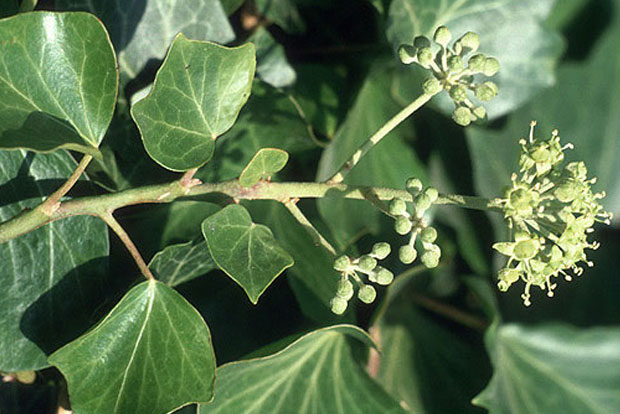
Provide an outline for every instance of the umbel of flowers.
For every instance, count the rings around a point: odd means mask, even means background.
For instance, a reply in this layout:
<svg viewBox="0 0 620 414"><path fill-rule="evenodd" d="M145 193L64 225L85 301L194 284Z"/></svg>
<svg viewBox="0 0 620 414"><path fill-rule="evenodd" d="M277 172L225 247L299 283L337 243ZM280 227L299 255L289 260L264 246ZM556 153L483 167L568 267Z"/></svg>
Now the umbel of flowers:
<svg viewBox="0 0 620 414"><path fill-rule="evenodd" d="M492 247L510 259L499 272L498 288L504 292L515 282L521 280L526 284L522 298L526 306L530 305L530 289L533 284L546 291L550 298L556 285L552 280L561 275L567 281L583 273L583 265L594 266L587 258L586 249L598 249L598 242L588 240L588 235L593 232L593 226L597 221L610 225L612 214L605 211L598 201L606 196L604 192L596 193L591 188L597 178L587 178L587 169L583 162L564 163L564 150L573 148L571 144L561 145L557 130L553 131L550 140L539 140L534 137L534 127L537 123L531 122L529 140L521 140L520 171L511 176L512 184L505 190L504 197L496 201L501 206L512 235L512 241L496 243Z"/></svg>

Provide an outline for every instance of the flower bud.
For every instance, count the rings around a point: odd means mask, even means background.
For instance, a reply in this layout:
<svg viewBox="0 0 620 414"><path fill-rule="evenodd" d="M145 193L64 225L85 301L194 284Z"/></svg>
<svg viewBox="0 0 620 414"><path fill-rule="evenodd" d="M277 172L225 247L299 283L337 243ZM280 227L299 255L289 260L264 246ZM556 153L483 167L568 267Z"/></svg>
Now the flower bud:
<svg viewBox="0 0 620 414"><path fill-rule="evenodd" d="M482 69L482 73L487 76L492 76L494 75L498 72L499 68L499 64L498 60L492 57L489 57L485 59L484 64Z"/></svg>
<svg viewBox="0 0 620 414"><path fill-rule="evenodd" d="M387 269L380 266L378 266L375 270L375 282L380 285L388 285L393 281L394 277L393 273Z"/></svg>
<svg viewBox="0 0 620 414"><path fill-rule="evenodd" d="M376 259L381 260L385 259L390 253L391 251L391 247L388 243L384 242L374 243L371 254L376 258Z"/></svg>
<svg viewBox="0 0 620 414"><path fill-rule="evenodd" d="M479 107L475 107L472 112L478 119L485 119L487 114L486 111L486 109L482 106L477 106Z"/></svg>
<svg viewBox="0 0 620 414"><path fill-rule="evenodd" d="M376 297L376 291L372 286L368 285L364 285L359 289L358 294L358 298L363 302L368 304L372 303L375 299Z"/></svg>
<svg viewBox="0 0 620 414"><path fill-rule="evenodd" d="M514 250L514 257L518 260L525 260L533 258L538 252L540 248L540 243L535 239L526 239L528 240L519 241L515 243Z"/></svg>
<svg viewBox="0 0 620 414"><path fill-rule="evenodd" d="M416 57L417 52L416 48L411 45L407 44L401 44L398 49L398 54L400 61L404 64L410 64L414 62Z"/></svg>
<svg viewBox="0 0 620 414"><path fill-rule="evenodd" d="M340 297L336 296L337 297L332 298L330 302L331 311L335 314L340 315L344 313L346 309L348 304L347 300L344 299Z"/></svg>
<svg viewBox="0 0 620 414"><path fill-rule="evenodd" d="M477 54L469 58L468 62L468 66L467 66L470 71L474 73L478 73L483 71L486 58L483 54Z"/></svg>
<svg viewBox="0 0 620 414"><path fill-rule="evenodd" d="M447 46L450 41L452 37L450 32L448 28L444 26L439 26L436 30L434 34L434 41L439 44L445 47Z"/></svg>
<svg viewBox="0 0 620 414"><path fill-rule="evenodd" d="M425 80L422 86L423 92L428 95L434 95L438 93L442 90L442 87L440 81L434 78L430 78Z"/></svg>
<svg viewBox="0 0 620 414"><path fill-rule="evenodd" d="M358 266L362 271L367 272L371 272L377 265L377 260L374 258L368 255L364 255L359 258Z"/></svg>
<svg viewBox="0 0 620 414"><path fill-rule="evenodd" d="M452 118L458 124L462 126L468 126L471 122L472 113L471 112L469 108L463 106L459 106L454 110Z"/></svg>
<svg viewBox="0 0 620 414"><path fill-rule="evenodd" d="M479 37L476 33L472 32L466 32L458 41L465 50L465 53L472 51L476 51L480 45L480 41Z"/></svg>
<svg viewBox="0 0 620 414"><path fill-rule="evenodd" d="M437 246L437 249L428 250L424 252L421 256L421 260L424 265L428 268L434 268L438 266L441 254L441 252Z"/></svg>
<svg viewBox="0 0 620 414"><path fill-rule="evenodd" d="M411 246L407 244L408 245L404 245L399 248L399 260L404 264L411 264L417 257L417 252L414 247Z"/></svg>
<svg viewBox="0 0 620 414"><path fill-rule="evenodd" d="M432 202L430 198L426 193L422 193L415 197L414 202L414 206L415 210L418 215L419 216L427 210L429 209L432 204Z"/></svg>
<svg viewBox="0 0 620 414"><path fill-rule="evenodd" d="M487 86L488 85L480 84L482 85L478 85L475 89L475 94L476 98L482 101L489 101L495 97L495 94L494 94L492 89Z"/></svg>
<svg viewBox="0 0 620 414"><path fill-rule="evenodd" d="M417 59L419 64L425 68L429 67L434 57L432 52L430 48L420 48L417 52Z"/></svg>
<svg viewBox="0 0 620 414"><path fill-rule="evenodd" d="M347 279L341 279L338 284L337 290L336 292L336 296L340 297L348 301L350 299L351 299L354 293L354 288L352 283Z"/></svg>
<svg viewBox="0 0 620 414"><path fill-rule="evenodd" d="M395 230L398 234L403 235L404 235L410 232L412 227L412 223L408 218L401 216L396 219L395 224Z"/></svg>
<svg viewBox="0 0 620 414"><path fill-rule="evenodd" d="M425 36L418 36L414 38L413 45L417 48L430 48L431 44L429 39Z"/></svg>
<svg viewBox="0 0 620 414"><path fill-rule="evenodd" d="M433 187L428 187L424 190L424 194L428 196L432 204L433 203L438 199L439 194L437 190Z"/></svg>
<svg viewBox="0 0 620 414"><path fill-rule="evenodd" d="M437 238L437 232L435 228L433 227L427 227L422 230L422 231L420 235L420 239L424 242L429 243L434 243Z"/></svg>
<svg viewBox="0 0 620 414"><path fill-rule="evenodd" d="M420 179L416 178L409 178L406 182L406 188L409 193L415 196L417 194L422 190L423 186L423 185Z"/></svg>
<svg viewBox="0 0 620 414"><path fill-rule="evenodd" d="M447 61L448 70L453 73L462 71L464 69L464 65L463 61L461 57L457 55L453 56L451 56Z"/></svg>
<svg viewBox="0 0 620 414"><path fill-rule="evenodd" d="M395 216L400 216L405 214L407 206L405 201L403 199L399 198L395 198L390 201L388 209L389 213Z"/></svg>
<svg viewBox="0 0 620 414"><path fill-rule="evenodd" d="M350 268L351 264L351 261L349 257L345 255L342 255L335 260L333 267L336 271L342 272L346 271Z"/></svg>
<svg viewBox="0 0 620 414"><path fill-rule="evenodd" d="M467 100L466 90L463 86L459 85L456 85L451 88L449 93L451 98L456 102L458 103L463 102L466 98Z"/></svg>

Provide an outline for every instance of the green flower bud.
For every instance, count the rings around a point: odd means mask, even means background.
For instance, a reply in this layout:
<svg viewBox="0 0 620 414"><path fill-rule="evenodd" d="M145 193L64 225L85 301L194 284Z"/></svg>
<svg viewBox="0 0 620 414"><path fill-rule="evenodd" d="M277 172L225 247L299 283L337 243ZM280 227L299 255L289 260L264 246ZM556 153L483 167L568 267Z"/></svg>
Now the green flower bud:
<svg viewBox="0 0 620 414"><path fill-rule="evenodd" d="M487 86L483 84L482 85L478 85L475 89L475 97L482 101L489 101L495 97L495 94L494 94L492 89Z"/></svg>
<svg viewBox="0 0 620 414"><path fill-rule="evenodd" d="M437 232L435 228L433 227L427 227L422 230L422 231L420 235L420 239L424 242L429 243L434 243L437 238Z"/></svg>
<svg viewBox="0 0 620 414"><path fill-rule="evenodd" d="M363 302L368 304L372 303L375 299L376 297L376 291L372 286L368 285L364 285L359 289L358 294L358 298Z"/></svg>
<svg viewBox="0 0 620 414"><path fill-rule="evenodd" d="M415 197L414 202L414 207L416 212L419 216L427 210L429 209L432 204L432 200L430 198L426 193L422 193Z"/></svg>
<svg viewBox="0 0 620 414"><path fill-rule="evenodd" d="M436 249L426 250L421 256L421 260L424 265L428 268L434 268L438 266L441 254L441 250L436 245Z"/></svg>
<svg viewBox="0 0 620 414"><path fill-rule="evenodd" d="M462 126L468 126L471 122L472 113L471 112L469 108L463 106L459 106L454 110L452 118L458 124Z"/></svg>
<svg viewBox="0 0 620 414"><path fill-rule="evenodd" d="M462 59L460 56L456 55L457 56L451 56L447 61L448 70L453 73L462 71L464 68L464 64Z"/></svg>
<svg viewBox="0 0 620 414"><path fill-rule="evenodd" d="M390 214L397 216L405 215L407 206L406 203L403 199L399 198L395 198L390 201L388 210Z"/></svg>
<svg viewBox="0 0 620 414"><path fill-rule="evenodd" d="M404 235L410 232L412 227L412 223L408 218L404 217L401 216L396 219L395 224L395 230L398 234L403 235Z"/></svg>
<svg viewBox="0 0 620 414"><path fill-rule="evenodd" d="M468 62L468 66L467 66L470 71L474 73L478 73L483 71L486 58L483 54L477 54L469 58Z"/></svg>
<svg viewBox="0 0 620 414"><path fill-rule="evenodd" d="M401 44L398 49L398 54L400 61L404 64L410 64L414 62L417 54L417 50L414 46L407 44Z"/></svg>
<svg viewBox="0 0 620 414"><path fill-rule="evenodd" d="M574 183L570 182L566 182L557 187L554 191L554 196L560 201L564 203L568 203L573 201L579 194L579 187Z"/></svg>
<svg viewBox="0 0 620 414"><path fill-rule="evenodd" d="M420 48L417 52L417 59L419 64L424 67L427 68L429 67L434 57L432 52L430 48Z"/></svg>
<svg viewBox="0 0 620 414"><path fill-rule="evenodd" d="M333 267L336 271L342 272L346 271L350 268L351 264L351 261L349 257L345 255L342 255L335 260Z"/></svg>
<svg viewBox="0 0 620 414"><path fill-rule="evenodd" d="M463 48L469 50L465 50L466 54L469 51L476 51L480 45L480 41L479 37L476 33L472 32L466 32L459 40L459 42Z"/></svg>
<svg viewBox="0 0 620 414"><path fill-rule="evenodd" d="M467 100L466 90L463 86L459 85L456 85L451 88L449 93L451 98L456 102L458 103L463 102L466 98Z"/></svg>
<svg viewBox="0 0 620 414"><path fill-rule="evenodd" d="M424 194L428 196L431 202L432 203L433 203L437 200L439 195L438 190L433 187L428 187L424 190Z"/></svg>
<svg viewBox="0 0 620 414"><path fill-rule="evenodd" d="M388 243L384 242L374 243L371 254L376 258L376 259L381 260L385 259L390 253L391 251L391 247Z"/></svg>
<svg viewBox="0 0 620 414"><path fill-rule="evenodd" d="M540 243L535 239L529 239L527 240L519 241L515 243L514 250L514 255L517 260L524 260L533 258L537 254L540 249Z"/></svg>
<svg viewBox="0 0 620 414"><path fill-rule="evenodd" d="M367 272L371 272L377 265L377 260L374 258L368 255L364 255L359 258L358 265L358 267L363 271Z"/></svg>
<svg viewBox="0 0 620 414"><path fill-rule="evenodd" d="M414 38L413 45L417 48L430 48L431 44L429 39L427 37L423 36L418 36Z"/></svg>
<svg viewBox="0 0 620 414"><path fill-rule="evenodd" d="M331 311L335 314L340 315L344 313L348 305L348 301L340 297L336 296L336 297L332 298L330 302Z"/></svg>
<svg viewBox="0 0 620 414"><path fill-rule="evenodd" d="M414 247L411 246L407 244L408 245L404 245L399 248L399 260L404 264L410 264L416 260L417 256L417 252Z"/></svg>
<svg viewBox="0 0 620 414"><path fill-rule="evenodd" d="M423 186L423 185L420 179L416 178L409 178L406 182L406 188L409 193L415 196L417 194L422 190Z"/></svg>
<svg viewBox="0 0 620 414"><path fill-rule="evenodd" d="M338 284L338 287L336 292L336 296L344 299L348 301L349 300L351 299L354 293L354 288L352 283L347 279L341 279Z"/></svg>
<svg viewBox="0 0 620 414"><path fill-rule="evenodd" d="M486 109L482 106L477 106L479 107L475 107L472 112L478 119L485 119L487 114L486 111Z"/></svg>
<svg viewBox="0 0 620 414"><path fill-rule="evenodd" d="M425 80L422 86L423 92L428 95L434 95L438 93L443 89L441 85L440 81L434 78L430 78Z"/></svg>
<svg viewBox="0 0 620 414"><path fill-rule="evenodd" d="M380 285L388 285L393 281L394 277L393 273L387 269L380 266L378 266L375 271L375 282Z"/></svg>
<svg viewBox="0 0 620 414"><path fill-rule="evenodd" d="M439 44L445 47L446 47L452 38L451 34L447 27L443 26L439 26L436 30L434 34L434 41Z"/></svg>
<svg viewBox="0 0 620 414"><path fill-rule="evenodd" d="M482 69L482 73L487 76L492 76L494 75L498 72L499 68L499 64L498 60L492 57L489 57L485 59L484 64Z"/></svg>

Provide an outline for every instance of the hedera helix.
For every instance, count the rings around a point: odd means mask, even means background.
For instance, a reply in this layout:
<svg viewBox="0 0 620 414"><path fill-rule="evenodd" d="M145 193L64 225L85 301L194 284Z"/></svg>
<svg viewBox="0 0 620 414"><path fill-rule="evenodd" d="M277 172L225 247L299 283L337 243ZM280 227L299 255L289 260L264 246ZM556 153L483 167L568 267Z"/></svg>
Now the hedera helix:
<svg viewBox="0 0 620 414"><path fill-rule="evenodd" d="M509 259L498 275L498 288L504 291L519 280L524 282L523 302L530 305L530 286L538 286L552 296L556 278L560 276L567 280L582 273L582 264L592 266L585 253L599 245L588 238L596 222L610 224L611 216L598 202L605 194L594 192L595 179L589 177L583 162L564 163L564 153L571 145L561 145L557 131L547 140L535 137L533 123L528 138L514 143L521 146L520 170L511 177L512 184L496 199L444 194L413 176L400 188L385 188L345 184L344 179L359 163L361 159L395 128L444 90L455 105L453 120L463 127L486 120L486 111L482 103L492 100L499 92L498 86L489 79L499 71L499 61L478 51L480 42L476 34L469 31L454 41L449 30L443 26L436 29L432 40L422 35L398 49L401 63L418 65L429 72L422 86L423 93L369 137L331 177L323 182L273 182L269 179L284 167L289 155L278 148L262 148L245 168L237 180L204 184L194 177L197 169L208 163L213 156L218 138L230 129L249 96L255 69L254 47L249 44L232 49L207 42L192 41L181 35L175 39L158 73L150 95L132 106L132 116L140 131L146 151L155 162L170 170L182 173L180 178L171 182L101 195L64 199L95 156L101 157L98 148L110 119L83 119L69 116L70 109L51 102L40 105L29 101L28 96L22 91L23 106L69 123L74 134L64 140L52 132L46 142L30 143L19 137L0 143L3 149L26 148L39 151L69 149L86 153L67 181L38 206L0 224L0 243L7 242L54 221L77 215L91 215L103 219L125 245L151 286L156 286L156 279L126 231L113 216L116 210L133 204L164 203L211 194L225 194L230 205L206 219L202 225L205 244L217 265L242 287L254 304L280 272L294 264L286 249L279 246L268 228L255 223L239 201L265 199L281 202L310 235L318 246L334 256L333 268L341 275L330 306L334 313L343 314L355 293L363 303L372 303L378 295L373 285L389 285L394 279L393 273L379 263L396 250L400 261L407 266L419 260L426 268L434 268L441 263L441 251L429 212L434 206L445 205L491 211L504 215L511 239L492 246ZM342 197L367 201L394 220L394 230L403 237L402 245L394 247L378 240L367 254L352 256L337 250L306 217L296 203L300 198ZM264 259L253 271L251 285L239 273L233 251L219 244L222 232L232 233L239 230L239 241L250 234L266 246ZM205 86L198 87L193 69L202 65L218 80L230 85L225 98L216 102L205 101L202 97L209 92ZM176 103L179 109L174 116L164 117L162 108L172 106L161 91L174 83L180 92ZM113 107L115 91L99 96L93 91L83 91L76 87L75 94L85 100L96 98L101 107ZM60 14L47 13L38 15L52 24ZM113 73L105 82L118 85L118 73ZM13 18L13 22L37 17L25 15ZM100 59L114 60L112 50ZM223 61L230 70L218 71ZM99 35L107 36L102 26ZM50 48L58 45L51 39Z"/></svg>

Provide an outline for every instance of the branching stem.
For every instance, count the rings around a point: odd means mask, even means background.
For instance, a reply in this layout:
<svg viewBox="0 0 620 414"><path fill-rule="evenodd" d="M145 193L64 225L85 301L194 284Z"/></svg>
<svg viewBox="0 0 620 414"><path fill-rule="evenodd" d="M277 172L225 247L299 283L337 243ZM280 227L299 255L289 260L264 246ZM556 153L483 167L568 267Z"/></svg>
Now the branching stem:
<svg viewBox="0 0 620 414"><path fill-rule="evenodd" d="M321 234L306 217L296 204L295 200L288 199L282 203L289 211L293 216L304 228L310 235L317 246L323 246L327 250L336 257L337 253L335 249Z"/></svg>
<svg viewBox="0 0 620 414"><path fill-rule="evenodd" d="M64 184L48 197L39 207L45 212L52 212L58 208L61 198L67 194L79 179L93 158L91 155L85 154L76 168Z"/></svg>

